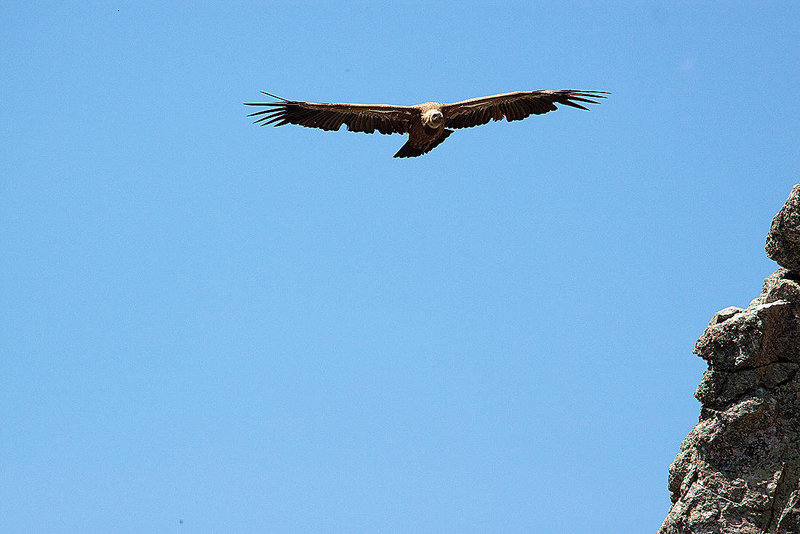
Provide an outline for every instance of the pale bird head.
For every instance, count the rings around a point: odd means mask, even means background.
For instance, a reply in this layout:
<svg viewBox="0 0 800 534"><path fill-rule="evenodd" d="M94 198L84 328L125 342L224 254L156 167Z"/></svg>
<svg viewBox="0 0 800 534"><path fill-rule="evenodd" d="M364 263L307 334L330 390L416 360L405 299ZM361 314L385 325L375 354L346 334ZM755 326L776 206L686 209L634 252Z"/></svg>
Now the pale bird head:
<svg viewBox="0 0 800 534"><path fill-rule="evenodd" d="M426 111L423 115L423 122L428 126L434 128L438 128L442 123L443 119L443 115L440 110L433 110Z"/></svg>

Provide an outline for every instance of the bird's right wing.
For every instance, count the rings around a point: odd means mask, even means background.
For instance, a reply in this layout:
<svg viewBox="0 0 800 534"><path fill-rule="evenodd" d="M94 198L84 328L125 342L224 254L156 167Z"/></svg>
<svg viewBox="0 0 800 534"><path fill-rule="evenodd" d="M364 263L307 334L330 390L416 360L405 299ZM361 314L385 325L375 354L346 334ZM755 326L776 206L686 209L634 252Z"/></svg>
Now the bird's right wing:
<svg viewBox="0 0 800 534"><path fill-rule="evenodd" d="M254 123L262 125L273 124L277 126L288 124L319 128L326 130L338 130L344 123L349 131L372 133L376 130L383 134L407 133L414 118L419 115L419 110L413 107L386 105L345 104L341 103L316 103L286 100L263 91L261 92L279 101L274 102L252 103L244 103L250 106L262 106L267 108L247 115L257 117Z"/></svg>

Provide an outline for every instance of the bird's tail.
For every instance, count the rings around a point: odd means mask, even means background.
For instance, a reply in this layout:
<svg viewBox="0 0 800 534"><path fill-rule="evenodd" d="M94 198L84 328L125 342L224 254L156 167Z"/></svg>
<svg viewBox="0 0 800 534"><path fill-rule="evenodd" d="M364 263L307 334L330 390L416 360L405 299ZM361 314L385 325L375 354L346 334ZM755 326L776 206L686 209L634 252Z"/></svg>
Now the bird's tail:
<svg viewBox="0 0 800 534"><path fill-rule="evenodd" d="M453 133L453 130L448 129L444 129L439 136L427 144L420 146L415 146L412 142L411 138L407 141L393 157L397 158L416 157L425 154L443 142L449 135Z"/></svg>

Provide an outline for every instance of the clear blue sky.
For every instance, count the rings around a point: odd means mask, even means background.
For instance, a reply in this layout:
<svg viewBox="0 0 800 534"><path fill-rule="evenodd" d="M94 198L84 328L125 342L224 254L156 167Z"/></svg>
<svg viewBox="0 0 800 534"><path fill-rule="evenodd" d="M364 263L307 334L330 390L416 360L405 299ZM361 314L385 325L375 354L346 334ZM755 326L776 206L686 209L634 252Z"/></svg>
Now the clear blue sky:
<svg viewBox="0 0 800 534"><path fill-rule="evenodd" d="M503 532L636 534L655 531L668 511L667 469L699 413L692 395L706 365L690 352L713 312L729 305L747 306L775 265L762 252L769 223L800 176L800 4L793 2L436 3L316 2L153 3L125 2L4 3L0 8L0 293L0 531L69 533L344 532ZM260 99L259 89L298 100L408 104L543 88L599 89L614 94L590 113L568 108L540 117L458 131L431 154L411 160L392 159L404 137L252 126L242 102Z"/></svg>

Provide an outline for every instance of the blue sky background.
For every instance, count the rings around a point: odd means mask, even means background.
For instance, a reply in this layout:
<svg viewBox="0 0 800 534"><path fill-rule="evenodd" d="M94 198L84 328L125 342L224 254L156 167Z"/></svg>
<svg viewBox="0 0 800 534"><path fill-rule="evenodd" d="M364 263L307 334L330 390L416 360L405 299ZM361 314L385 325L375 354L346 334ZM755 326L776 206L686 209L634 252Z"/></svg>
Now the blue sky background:
<svg viewBox="0 0 800 534"><path fill-rule="evenodd" d="M692 395L706 366L690 350L714 312L729 305L747 306L775 265L762 252L769 223L799 178L800 3L788 2L314 3L156 3L122 2L3 3L0 7L0 301L0 532L459 532L638 533L656 531L668 510L667 469L700 410ZM522 121L460 131L421 159L392 159L404 137L252 126L242 102L260 99L259 89L297 100L411 104L542 88L600 89L614 94L590 113L568 108Z"/></svg>

